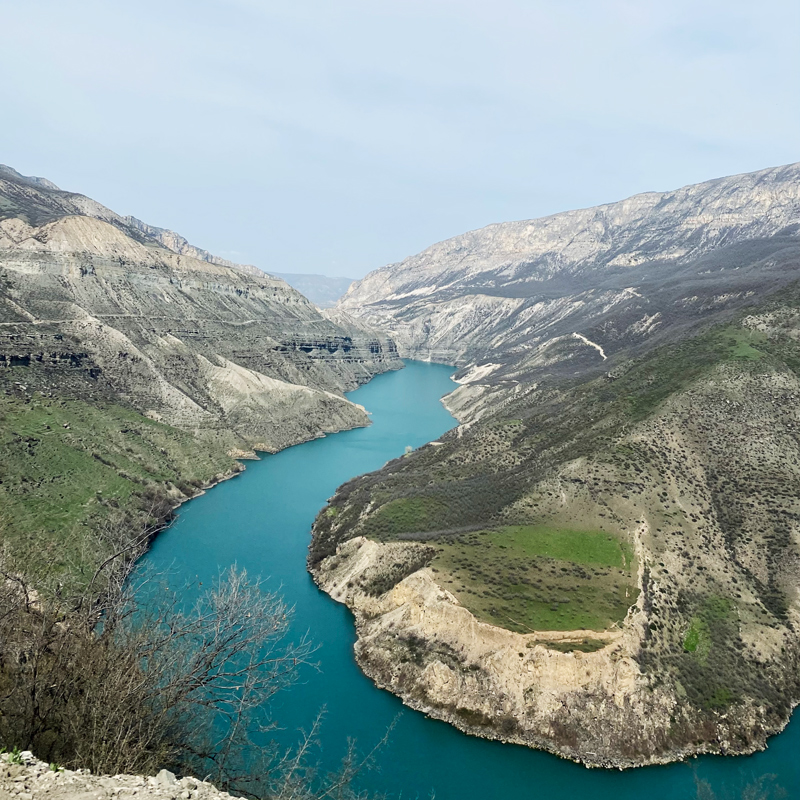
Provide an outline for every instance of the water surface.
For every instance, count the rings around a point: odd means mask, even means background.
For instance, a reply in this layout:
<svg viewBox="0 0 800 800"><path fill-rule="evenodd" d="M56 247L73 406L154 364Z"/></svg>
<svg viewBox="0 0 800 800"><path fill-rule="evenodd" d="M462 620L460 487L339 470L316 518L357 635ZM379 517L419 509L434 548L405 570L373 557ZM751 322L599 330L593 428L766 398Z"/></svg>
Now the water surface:
<svg viewBox="0 0 800 800"><path fill-rule="evenodd" d="M796 718L764 753L739 758L705 757L683 764L626 771L589 770L545 753L466 736L450 726L405 708L397 698L377 688L360 672L353 658L354 628L350 612L316 588L305 569L306 552L315 515L340 484L353 477L379 468L388 460L435 439L456 424L438 400L454 388L451 367L407 361L406 369L381 375L348 396L372 412L373 425L309 442L247 464L247 472L181 507L178 522L158 537L146 560L158 569L171 569L174 583L210 581L233 562L267 578L269 588L280 592L295 609L293 627L299 634L307 631L318 646L319 671L305 669L298 680L272 706L287 742L296 740L295 730L308 729L322 706L327 709L320 750L325 766L334 770L345 751L347 736L355 737L363 750L371 748L400 714L389 742L378 756L378 769L364 776L361 785L407 798L435 796L441 800L486 800L490 798L517 798L619 800L684 800L697 797L696 780L709 782L716 798L741 798L744 788L760 782L770 793L753 797L800 797L800 723ZM771 793L781 786L788 794Z"/></svg>

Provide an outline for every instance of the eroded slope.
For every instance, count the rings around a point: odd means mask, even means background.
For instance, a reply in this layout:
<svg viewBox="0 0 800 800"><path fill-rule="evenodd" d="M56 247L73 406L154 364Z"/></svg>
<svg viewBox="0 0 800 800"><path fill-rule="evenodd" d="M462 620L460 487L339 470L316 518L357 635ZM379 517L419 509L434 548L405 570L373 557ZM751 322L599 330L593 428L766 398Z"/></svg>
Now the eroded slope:
<svg viewBox="0 0 800 800"><path fill-rule="evenodd" d="M496 224L443 241L406 260L374 271L351 287L338 306L384 329L397 341L403 355L467 366L488 361L497 365L493 379L505 377L506 368L537 367L540 347L561 338L563 359L571 358L580 368L599 359L594 344L607 355L673 338L676 331L726 310L735 309L786 282L797 261L800 224L800 164L705 182L670 192L641 194L616 203L558 214L540 219Z"/></svg>
<svg viewBox="0 0 800 800"><path fill-rule="evenodd" d="M341 396L376 373L401 366L391 340L341 318L335 323L323 318L314 306L284 282L252 267L241 268L193 247L176 234L115 214L89 199L30 181L6 169L0 176L0 364L41 371L52 365L76 367L141 412L188 430L232 431L247 448L274 450L323 433L369 422L364 412Z"/></svg>

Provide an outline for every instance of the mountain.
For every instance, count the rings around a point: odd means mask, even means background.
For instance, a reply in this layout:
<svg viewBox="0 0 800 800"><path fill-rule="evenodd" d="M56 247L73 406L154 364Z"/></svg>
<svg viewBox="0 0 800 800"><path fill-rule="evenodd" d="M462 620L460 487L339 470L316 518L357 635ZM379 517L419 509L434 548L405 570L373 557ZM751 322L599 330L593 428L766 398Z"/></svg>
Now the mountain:
<svg viewBox="0 0 800 800"><path fill-rule="evenodd" d="M316 274L280 273L273 272L272 274L282 279L322 309L330 308L336 305L337 301L346 293L349 287L354 281L350 278L325 276Z"/></svg>
<svg viewBox="0 0 800 800"><path fill-rule="evenodd" d="M342 485L315 523L308 565L319 585L354 611L358 634L356 655L365 672L410 705L477 735L543 748L590 765L620 767L669 762L699 752L745 753L764 747L768 736L782 729L800 698L800 454L795 407L800 388L800 165L792 165L537 220L496 225L441 243L399 264L377 270L353 286L335 309L390 330L402 354L457 364L459 388L443 400L462 424L434 443Z"/></svg>
<svg viewBox="0 0 800 800"><path fill-rule="evenodd" d="M381 370L399 367L392 343L376 333L366 334L363 327L336 325L322 317L314 306L284 282L252 267L240 267L192 246L177 234L120 216L85 197L61 191L41 179L26 179L5 168L0 175L0 309L3 343L0 359L8 364L36 366L59 361L72 364L142 412L186 429L230 429L250 447L272 450L327 431L367 422L364 413L341 395Z"/></svg>
<svg viewBox="0 0 800 800"><path fill-rule="evenodd" d="M709 312L736 308L784 283L787 265L796 260L800 226L800 163L764 171L715 180L665 193L648 193L603 206L553 215L542 219L497 224L444 241L400 263L378 269L353 285L338 306L392 332L403 355L463 364L494 354L508 355L517 361L533 358L542 344L580 333L609 354L661 336L666 328L706 320ZM575 356L591 346L577 339L570 347ZM597 361L599 350L587 352Z"/></svg>
<svg viewBox="0 0 800 800"><path fill-rule="evenodd" d="M328 432L370 423L366 412L342 395L380 372L401 367L393 341L361 322L350 322L344 313L333 323L290 285L253 267L235 265L191 245L180 235L119 214L82 195L63 191L45 179L24 177L7 166L0 168L0 380L6 424L2 427L3 466L0 470L0 535L29 541L18 550L30 554L68 536L65 527L91 517L95 527L110 515L115 503L126 507L158 486L176 501L237 468L230 455L253 455L253 450L273 451ZM79 474L95 475L97 486L86 486ZM115 499L95 500L105 491L113 491Z"/></svg>

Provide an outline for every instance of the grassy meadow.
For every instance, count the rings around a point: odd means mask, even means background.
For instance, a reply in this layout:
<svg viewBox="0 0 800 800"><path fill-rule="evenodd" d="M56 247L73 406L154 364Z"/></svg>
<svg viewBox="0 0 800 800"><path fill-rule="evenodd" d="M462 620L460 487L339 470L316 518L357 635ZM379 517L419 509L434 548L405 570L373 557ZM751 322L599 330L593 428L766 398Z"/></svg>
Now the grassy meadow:
<svg viewBox="0 0 800 800"><path fill-rule="evenodd" d="M480 620L522 633L547 630L564 631L584 629L602 631L623 620L638 594L631 572L633 555L628 544L605 532L563 529L541 525L520 525L463 535L448 543L437 542L437 554L432 563L438 581Z"/></svg>
<svg viewBox="0 0 800 800"><path fill-rule="evenodd" d="M171 426L164 425L115 404L51 398L40 394L24 395L8 392L0 394L0 536L16 567L34 576L52 570L78 581L103 557L103 543L97 538L97 531L122 519L139 516L156 503L164 503L163 486L169 482L189 494L235 463L224 453Z"/></svg>

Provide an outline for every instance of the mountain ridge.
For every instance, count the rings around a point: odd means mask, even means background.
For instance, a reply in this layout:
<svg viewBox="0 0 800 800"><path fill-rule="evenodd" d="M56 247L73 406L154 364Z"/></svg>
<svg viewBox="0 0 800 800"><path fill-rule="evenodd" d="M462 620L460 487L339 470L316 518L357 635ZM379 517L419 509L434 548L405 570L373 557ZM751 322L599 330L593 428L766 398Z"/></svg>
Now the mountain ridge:
<svg viewBox="0 0 800 800"><path fill-rule="evenodd" d="M0 176L0 261L8 290L2 295L5 332L36 331L35 340L50 325L81 340L89 330L88 350L103 362L100 366L132 399L137 395L130 369L120 370L119 347L125 348L164 391L153 409L139 407L168 420L194 414L195 424L208 415L211 383L232 394L240 412L249 397L258 403L260 374L289 388L309 387L315 401L336 414L367 421L341 394L371 376L373 361L380 360L380 337L368 335L361 354L351 334L363 338L365 327L343 329L321 316L311 303L284 282L250 266L237 265L191 245L179 234L119 215L85 196L55 189L6 169ZM236 378L228 367L246 352L232 341L251 335L268 349L247 355ZM156 364L165 356L184 365L183 385L174 387ZM193 321L215 332L217 350L207 345L178 320ZM286 446L294 434L278 435L279 425L271 425L273 444L267 433L252 441L268 448ZM25 358L18 336L14 352L5 358ZM199 347L198 362L191 364L192 347ZM252 415L242 431L259 426ZM181 341L182 329L198 344ZM400 363L390 354L389 363L396 368ZM148 395L152 395L151 387L140 387Z"/></svg>
<svg viewBox="0 0 800 800"><path fill-rule="evenodd" d="M796 245L800 210L800 165L794 164L684 187L673 192L640 194L618 202L519 222L497 223L441 242L401 262L378 269L352 286L338 306L392 332L405 355L464 364L497 346L529 348L547 340L548 336L571 334L568 324L577 315L585 327L602 326L606 320L605 308L613 303L629 309L630 325L648 325L646 317L666 313L670 305L693 296L676 290L676 280L688 283L713 301L714 254L726 248L745 250L769 233L764 259L781 249L776 238L785 237L787 246ZM613 350L613 337L636 337L635 331L612 330L608 343ZM741 278L742 291L748 292L747 277ZM764 270L749 280L764 280ZM587 305L596 308L595 314L586 314ZM593 341L604 341L582 330Z"/></svg>

